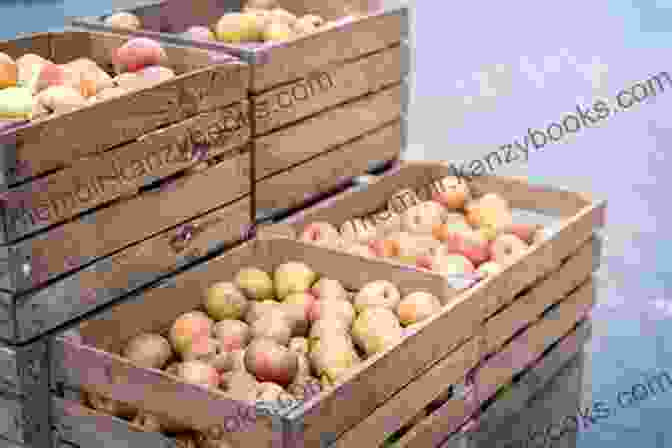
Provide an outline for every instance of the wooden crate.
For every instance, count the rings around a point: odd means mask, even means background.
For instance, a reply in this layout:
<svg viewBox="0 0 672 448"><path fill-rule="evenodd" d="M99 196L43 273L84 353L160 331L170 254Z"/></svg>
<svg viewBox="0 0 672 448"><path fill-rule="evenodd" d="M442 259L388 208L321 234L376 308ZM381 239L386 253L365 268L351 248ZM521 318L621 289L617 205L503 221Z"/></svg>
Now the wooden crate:
<svg viewBox="0 0 672 448"><path fill-rule="evenodd" d="M255 48L189 40L178 35L192 25L212 24L225 12L240 10L241 2L232 1L216 2L205 0L191 2L187 8L167 0L129 11L140 17L144 29L137 31L118 30L104 25L105 16L74 19L72 23L76 26L151 37L168 42L222 51L235 55L252 65L249 89L254 146L255 208L267 212L302 206L317 194L330 192L373 167L398 159L405 145L406 123L402 118L408 101L408 88L405 78L409 71L408 11L406 7L384 12L378 2L363 0L347 3L324 0L309 2L297 0L280 0L279 5L295 14L316 13L330 20L346 15L352 7L363 14L363 18L327 28L323 31L282 43L261 45Z"/></svg>
<svg viewBox="0 0 672 448"><path fill-rule="evenodd" d="M165 48L170 64L179 76L156 86L92 105L72 112L54 115L28 122L2 123L0 141L3 146L0 186L10 186L72 165L73 161L86 157L98 156L110 149L130 143L150 132L195 116L231 105L244 99L246 83L249 77L249 67L238 62L221 63L215 53L194 49L178 48L169 45ZM0 43L0 51L16 57L32 52L59 64L83 57L91 59L111 72L111 52L127 41L128 37L111 34L76 31L36 34ZM8 235L4 239L12 240L15 235ZM175 101L176 95L181 101Z"/></svg>
<svg viewBox="0 0 672 448"><path fill-rule="evenodd" d="M425 433L429 427L436 433L435 438L450 436L449 440L453 442L461 438L471 437L475 432L497 424L521 408L530 397L541 390L561 367L579 352L590 335L590 321L584 320L558 342L553 343L555 335L548 333L547 348L539 359L530 365L511 364L511 369L515 374L515 381L505 385L508 393L489 397L489 404L475 414L467 409L463 415L458 415L455 408L450 414L453 418L453 425L445 425L444 421L436 422L440 417L438 412L406 431L407 437L394 446L429 446L433 448L439 445L420 445L408 443L409 434ZM143 431L131 423L91 409L81 403L81 399L76 392L69 390L62 396L54 396L51 401L55 440L55 444L71 443L82 448L97 446L108 448L143 446L150 448L177 447L174 440L162 434ZM384 406L392 405L404 415L408 414L400 400L411 393L419 393L434 396L451 382L461 378L466 367L449 356L430 370L434 385L429 383L430 375L426 374L406 387ZM0 409L4 410L0 417L0 435L18 444L23 442L22 404L20 395L4 394L0 396ZM374 418L380 422L380 408L343 437L330 446L334 448L342 446L356 432L363 436L362 429L367 428L369 436L362 440L382 440L400 426L393 417L386 426L391 430L374 435L372 422ZM478 425L467 430L461 425L457 431L452 431L456 423L477 419ZM447 359L452 359L454 364L452 370L448 369ZM420 401L416 398L410 398L409 406ZM456 398L452 395L446 403L457 402ZM518 343L513 350L521 350ZM445 448L454 446L446 442Z"/></svg>
<svg viewBox="0 0 672 448"><path fill-rule="evenodd" d="M0 138L16 144L4 154L31 168L23 182L9 184L2 193L2 242L0 253L4 266L0 278L0 338L9 343L23 343L146 282L177 269L187 254L192 258L196 255L179 242L180 234L193 239L194 227L212 238L213 226L218 228L221 238L212 239L211 244L239 241L251 224L250 129L245 85L250 69L242 63L220 64L205 50L165 47L178 75L175 79L69 113L39 119L4 133ZM34 52L59 63L85 56L107 67L112 50L127 41L125 36L71 31L37 35L0 44L0 50L14 56ZM75 134L74 130L90 127L91 132ZM54 148L44 147L47 140ZM195 245L204 249L202 240Z"/></svg>

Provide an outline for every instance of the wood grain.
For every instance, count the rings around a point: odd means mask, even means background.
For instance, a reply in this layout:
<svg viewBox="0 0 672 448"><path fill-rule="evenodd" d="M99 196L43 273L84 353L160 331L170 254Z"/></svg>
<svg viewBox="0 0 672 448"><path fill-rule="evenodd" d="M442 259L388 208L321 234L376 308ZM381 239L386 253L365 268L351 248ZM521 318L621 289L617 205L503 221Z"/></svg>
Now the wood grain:
<svg viewBox="0 0 672 448"><path fill-rule="evenodd" d="M194 115L238 102L245 98L250 68L241 64L211 65L204 50L186 49L171 50L172 61L176 61L177 77L153 87L140 90L67 113L49 116L2 135L2 143L10 143L16 146L16 161L21 168L20 179L29 178L49 171L67 166L74 160L102 152L122 143L126 143L162 126L177 122ZM124 43L128 38L94 33L68 31L49 34L50 48L57 51L64 48L76 48L88 52L84 54L66 53L70 58L85 57L94 59L107 68L111 61L111 49ZM194 64L199 66L198 70L185 72L179 69L193 68ZM44 150L45 141L49 141L50 150ZM193 57L187 56L194 52L199 54ZM32 52L32 48L26 48L25 52ZM58 56L54 51L53 56L58 61Z"/></svg>
<svg viewBox="0 0 672 448"><path fill-rule="evenodd" d="M120 298L125 294L160 278L197 259L246 238L250 227L251 200L249 196L170 230L127 248L61 280L24 297L16 306L17 340L24 341Z"/></svg>
<svg viewBox="0 0 672 448"><path fill-rule="evenodd" d="M293 165L307 160L314 156L343 144L385 124L400 118L402 86L397 85L323 112L301 121L296 124L254 139L256 158L255 178L259 180L288 168Z"/></svg>
<svg viewBox="0 0 672 448"><path fill-rule="evenodd" d="M30 255L31 272L25 287L34 287L59 274L74 270L100 257L106 256L131 244L150 237L199 215L245 196L250 191L249 172L249 153L239 153L204 171L187 176L165 185L159 190L145 192L138 196L115 203L110 206L16 244L25 253ZM129 222L129 217L136 218Z"/></svg>
<svg viewBox="0 0 672 448"><path fill-rule="evenodd" d="M395 46L350 62L334 64L323 67L318 71L306 74L300 79L291 84L278 87L251 98L256 128L255 136L267 133L274 129L287 125L331 107L379 90L384 87L399 83L403 76L402 71L403 49L399 46Z"/></svg>
<svg viewBox="0 0 672 448"><path fill-rule="evenodd" d="M560 303L557 316L541 319L483 365L476 373L473 386L475 403L481 403L493 395L500 386L508 383L518 371L522 370L532 361L541 356L544 351L554 343L570 333L577 322L583 319L594 304L594 292L592 288L592 282L588 282ZM464 400L449 400L443 406L416 425L398 441L399 446L405 448L432 448L437 446L446 436L455 431L474 413L469 410L475 407Z"/></svg>
<svg viewBox="0 0 672 448"><path fill-rule="evenodd" d="M3 204L6 230L5 242L10 242L39 230L67 220L87 210L103 205L187 168L205 159L221 155L245 144L251 135L246 116L248 112L247 101L192 117L173 125L144 135L137 141L98 155L76 161L69 167L44 178L10 189Z"/></svg>
<svg viewBox="0 0 672 448"><path fill-rule="evenodd" d="M324 70L324 67L332 63L346 61L381 50L401 41L406 19L402 11L396 11L372 15L345 25L298 39L267 50L267 63L256 66L252 80L251 91L255 94L282 83L302 78L308 73Z"/></svg>
<svg viewBox="0 0 672 448"><path fill-rule="evenodd" d="M298 207L319 194L330 190L352 177L364 174L367 170L371 161L394 160L399 154L400 150L401 126L398 121L328 152L322 154L308 161L288 170L262 180L256 184L256 210Z"/></svg>

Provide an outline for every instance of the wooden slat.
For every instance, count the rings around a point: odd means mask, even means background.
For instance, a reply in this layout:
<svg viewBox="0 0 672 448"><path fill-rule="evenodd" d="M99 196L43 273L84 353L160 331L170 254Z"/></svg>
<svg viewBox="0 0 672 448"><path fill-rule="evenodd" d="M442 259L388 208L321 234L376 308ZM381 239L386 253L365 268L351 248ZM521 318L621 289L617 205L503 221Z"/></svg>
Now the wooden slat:
<svg viewBox="0 0 672 448"><path fill-rule="evenodd" d="M68 383L83 384L99 393L131 404L140 406L148 412L173 417L195 429L204 431L214 426L220 427L229 419L238 418L239 408L235 402L227 398L220 392L189 384L157 370L137 368L123 358L89 347L66 343L60 339L55 345L54 352L66 368ZM254 446L280 448L281 433L274 428L270 418L261 415L241 423L239 431L229 433L232 443L250 443Z"/></svg>
<svg viewBox="0 0 672 448"><path fill-rule="evenodd" d="M51 33L44 32L42 33L36 33L10 40L6 40L0 41L0 52L5 53L14 59L17 59L27 53L32 53L45 58L49 58L51 55L51 43L50 41Z"/></svg>
<svg viewBox="0 0 672 448"><path fill-rule="evenodd" d="M322 192L326 192L335 187L345 180L365 173L371 161L376 160L382 161L395 159L400 153L401 126L399 122L395 122L327 153L323 153L315 158L288 170L260 181L256 185L256 210L297 207L308 201L312 197Z"/></svg>
<svg viewBox="0 0 672 448"><path fill-rule="evenodd" d="M172 272L196 258L246 238L250 228L251 201L248 197L220 208L199 218L190 221L176 229L170 230L121 251L51 285L27 296L17 305L16 316L18 325L16 339L24 341L121 297L124 293L129 292ZM188 228L194 229L193 236L187 245L175 246L175 240Z"/></svg>
<svg viewBox="0 0 672 448"><path fill-rule="evenodd" d="M473 389L473 400L477 403L481 403L494 394L500 385L507 384L515 374L542 354L545 349L571 331L572 327L586 316L595 300L592 282L590 280L560 304L557 316L547 316L522 334L502 351L486 362L476 373ZM456 430L472 414L468 411L475 406L463 400L450 400L439 409L416 425L398 441L399 448L432 448L437 446L447 435Z"/></svg>
<svg viewBox="0 0 672 448"><path fill-rule="evenodd" d="M464 375L484 354L491 353L514 334L516 330L537 319L548 305L558 302L590 276L592 261L593 240L587 243L564 265L526 295L513 302L511 306L488 321L483 332L484 338L478 337L479 345L473 364L466 365L474 358L459 357L460 363L456 364L456 354L452 354L432 367L429 371L409 385L379 408L362 422L339 438L335 446L344 448L358 441L367 446L378 446L390 435L400 428L438 395L447 384L457 383ZM460 416L465 404L457 404L453 406ZM458 352L465 353L465 348L460 348Z"/></svg>
<svg viewBox="0 0 672 448"><path fill-rule="evenodd" d="M484 338L484 353L491 353L496 350L517 331L537 319L549 305L557 302L590 277L593 270L593 258L596 247L595 239L590 239L558 269L538 284L529 292L516 300L507 308L493 317L487 323Z"/></svg>
<svg viewBox="0 0 672 448"><path fill-rule="evenodd" d="M154 87L134 92L71 112L48 117L3 135L1 143L16 145L16 159L21 171L18 177L26 178L69 165L75 159L99 153L119 144L131 141L161 126L177 122L193 115L229 105L244 98L249 75L249 67L239 64L213 65L206 68L204 63L199 70L181 74L174 79L162 83ZM54 35L53 39L67 40L70 35L67 31L64 35ZM92 35L91 49L101 48L96 43L96 36ZM78 57L94 57L100 60L104 55L82 54ZM44 151L45 140L49 142L50 150ZM183 56L186 52L197 50L182 50L177 52Z"/></svg>
<svg viewBox="0 0 672 448"><path fill-rule="evenodd" d="M307 73L320 70L328 64L356 58L385 48L401 41L406 19L404 11L396 11L375 15L346 25L315 34L269 49L265 58L268 62L256 67L251 87L253 93L265 90L281 83L301 78Z"/></svg>
<svg viewBox="0 0 672 448"><path fill-rule="evenodd" d="M415 380L353 428L341 436L333 446L337 448L348 448L352 446L368 446L375 447L379 446L392 434L402 427L439 395L448 385L456 383L463 378L465 373L474 367L480 359L480 339L472 338L449 355L434 365L417 380Z"/></svg>
<svg viewBox="0 0 672 448"><path fill-rule="evenodd" d="M402 79L402 65L404 50L399 46L395 46L353 61L335 64L320 68L319 71L305 74L302 78L288 85L284 85L252 97L253 106L256 122L256 135L265 134L275 129L334 106L379 90L384 87L399 83ZM288 64L285 60L282 64Z"/></svg>
<svg viewBox="0 0 672 448"><path fill-rule="evenodd" d="M334 108L302 121L296 124L255 139L256 160L255 177L259 180L289 167L351 140L385 124L400 118L401 102L401 86L397 85L346 104Z"/></svg>
<svg viewBox="0 0 672 448"><path fill-rule="evenodd" d="M510 378L510 366L511 354L516 346L521 348L515 359L522 358L531 362L539 356L552 341L557 340L556 335L568 332L574 324L588 315L595 302L595 293L593 283L591 279L580 287L541 320L524 333L525 337L515 339L507 349L499 353L487 363L485 367L477 371L474 381L475 385L475 392L479 398L485 399L497 390L500 384L504 384L505 380Z"/></svg>
<svg viewBox="0 0 672 448"><path fill-rule="evenodd" d="M34 287L59 274L74 270L95 259L112 253L133 243L150 237L201 214L240 198L249 193L249 153L235 155L202 172L196 173L166 185L157 191L150 191L125 201L121 201L78 220L70 222L15 245L23 253L31 256L31 278L25 282L25 287ZM129 222L129 217L136 218Z"/></svg>
<svg viewBox="0 0 672 448"><path fill-rule="evenodd" d="M208 158L217 155L221 155L246 143L250 136L250 129L247 122L248 104L244 102L193 117L171 126L145 135L137 141L93 157L75 162L72 166L54 174L9 190L3 206L6 221L5 226L8 230L5 241L12 241L33 232L67 220L87 210L118 199L126 193L133 192L158 180L174 174L202 160L203 155ZM201 155L201 148L195 145L210 142Z"/></svg>

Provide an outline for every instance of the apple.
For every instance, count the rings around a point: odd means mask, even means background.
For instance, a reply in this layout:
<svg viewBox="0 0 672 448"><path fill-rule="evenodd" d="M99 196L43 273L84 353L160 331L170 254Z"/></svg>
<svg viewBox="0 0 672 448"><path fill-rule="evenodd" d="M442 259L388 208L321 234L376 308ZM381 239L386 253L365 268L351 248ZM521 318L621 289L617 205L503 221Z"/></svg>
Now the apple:
<svg viewBox="0 0 672 448"><path fill-rule="evenodd" d="M336 249L342 245L341 236L335 226L327 222L315 222L307 225L299 236L299 241L308 242L318 245Z"/></svg>
<svg viewBox="0 0 672 448"><path fill-rule="evenodd" d="M196 360L210 363L220 352L220 345L217 339L207 336L203 336L198 338L193 339L186 349L181 354L183 361L191 361Z"/></svg>
<svg viewBox="0 0 672 448"><path fill-rule="evenodd" d="M231 351L245 348L248 344L251 338L251 333L250 326L244 322L240 320L226 319L228 320L221 320L214 325L213 332L214 336L219 342L220 346L223 351Z"/></svg>
<svg viewBox="0 0 672 448"><path fill-rule="evenodd" d="M129 40L120 47L116 49L112 56L113 63L118 73L129 72L135 72L147 66L161 65L165 65L167 58L167 54L159 42L145 37L137 37Z"/></svg>
<svg viewBox="0 0 672 448"><path fill-rule="evenodd" d="M437 313L441 310L441 303L437 297L429 293L422 291L418 291L410 294L403 298L396 307L396 313L399 318L401 324L405 326L418 323L428 318Z"/></svg>
<svg viewBox="0 0 672 448"><path fill-rule="evenodd" d="M262 301L255 301L251 302L247 312L244 319L247 324L250 325L259 318L263 315L279 306L279 302L272 300L266 300Z"/></svg>
<svg viewBox="0 0 672 448"><path fill-rule="evenodd" d="M258 319L251 324L251 340L263 338L272 340L281 345L286 346L293 335L296 319L284 310L280 308L276 308L264 314Z"/></svg>
<svg viewBox="0 0 672 448"><path fill-rule="evenodd" d="M348 325L350 325L354 319L355 314L355 310L353 306L349 301L341 300L331 300L327 299L313 302L308 312L308 317L310 322L314 322L321 319L336 320L343 320Z"/></svg>
<svg viewBox="0 0 672 448"><path fill-rule="evenodd" d="M399 290L392 282L385 280L379 280L365 284L356 295L353 302L355 310L359 313L364 309L368 307L383 307L393 309L396 307L401 299L401 295Z"/></svg>
<svg viewBox="0 0 672 448"><path fill-rule="evenodd" d="M312 269L302 262L291 261L280 265L275 269L273 277L276 294L278 300L282 300L287 296L293 293L297 293L304 292L310 289L317 279L317 275Z"/></svg>
<svg viewBox="0 0 672 448"><path fill-rule="evenodd" d="M159 334L151 333L142 333L128 340L121 354L132 362L142 367L160 369L164 367L173 354L171 346L168 340Z"/></svg>
<svg viewBox="0 0 672 448"><path fill-rule="evenodd" d="M502 265L509 264L515 260L527 250L529 246L526 243L516 236L512 234L503 234L499 236L491 243L490 248L491 256L492 260Z"/></svg>
<svg viewBox="0 0 672 448"><path fill-rule="evenodd" d="M472 262L464 256L459 254L450 254L436 257L432 260L432 270L444 275L453 276L459 276L474 273L475 268Z"/></svg>
<svg viewBox="0 0 672 448"><path fill-rule="evenodd" d="M192 341L201 337L209 337L212 333L214 322L208 315L200 311L192 311L183 314L175 320L169 331L169 340L175 351L179 354L185 353Z"/></svg>
<svg viewBox="0 0 672 448"><path fill-rule="evenodd" d="M403 189L396 192L388 201L388 210L398 214L403 214L407 209L416 205L420 203L421 201L417 194L413 190L409 189Z"/></svg>
<svg viewBox="0 0 672 448"><path fill-rule="evenodd" d="M126 12L119 12L112 14L104 19L104 24L111 27L128 29L137 30L141 28L141 22L139 18L134 14Z"/></svg>
<svg viewBox="0 0 672 448"><path fill-rule="evenodd" d="M507 233L512 234L516 236L520 239L527 244L532 244L536 233L540 226L536 224L520 223L513 223L503 228L503 233Z"/></svg>
<svg viewBox="0 0 672 448"><path fill-rule="evenodd" d="M38 93L50 87L57 86L65 86L72 87L79 91L80 78L74 71L67 67L49 62L42 65L34 87L35 93Z"/></svg>
<svg viewBox="0 0 672 448"><path fill-rule="evenodd" d="M191 384L199 385L212 388L216 388L219 386L220 380L219 374L214 367L203 361L194 360L192 361L188 361L178 364L176 369L178 377Z"/></svg>
<svg viewBox="0 0 672 448"><path fill-rule="evenodd" d="M260 301L274 299L274 286L273 281L270 275L261 269L251 267L247 267L240 270L237 274L234 280L234 284L250 299Z"/></svg>
<svg viewBox="0 0 672 448"><path fill-rule="evenodd" d="M376 237L376 227L371 221L360 218L354 218L345 222L340 226L339 231L342 239L347 242L352 243L366 243Z"/></svg>
<svg viewBox="0 0 672 448"><path fill-rule="evenodd" d="M416 258L415 262L415 266L420 269L429 270L434 270L435 264L435 259L439 257L438 253L436 256L428 255L424 255Z"/></svg>
<svg viewBox="0 0 672 448"><path fill-rule="evenodd" d="M240 289L234 283L228 282L219 282L212 285L206 290L203 305L208 315L217 321L227 319L241 319L245 314L249 306L248 300Z"/></svg>
<svg viewBox="0 0 672 448"><path fill-rule="evenodd" d="M481 264L490 258L490 253L489 242L481 233L471 230L465 231L449 233L447 238L444 243L448 252L451 253L461 254L470 260L475 265Z"/></svg>
<svg viewBox="0 0 672 448"><path fill-rule="evenodd" d="M431 234L434 226L442 223L445 210L443 206L437 202L433 201L425 201L407 209L401 216L402 224L402 231L406 231L413 234Z"/></svg>
<svg viewBox="0 0 672 448"><path fill-rule="evenodd" d="M400 245L398 241L391 239L374 239L368 242L368 246L369 250L374 256L384 258L395 257L399 256L400 252Z"/></svg>
<svg viewBox="0 0 672 448"><path fill-rule="evenodd" d="M325 386L332 386L341 379L343 378L361 361L355 349L351 340L348 336L342 336L334 335L327 338L316 339L311 345L311 349L309 355L309 359L315 372L321 377L326 377L327 381Z"/></svg>
<svg viewBox="0 0 672 448"><path fill-rule="evenodd" d="M304 319L308 317L309 313L313 306L313 303L317 301L317 298L309 291L297 293L293 293L289 295L283 300L283 304L289 304L296 305L302 309L304 314L303 313Z"/></svg>
<svg viewBox="0 0 672 448"><path fill-rule="evenodd" d="M309 344L316 340L325 338L329 339L335 336L348 338L352 322L348 322L343 319L333 319L329 318L327 319L319 319L314 321L311 326L308 338Z"/></svg>
<svg viewBox="0 0 672 448"><path fill-rule="evenodd" d="M290 385L297 373L298 369L298 365L297 354L291 351L287 348L271 340L262 338L252 342L246 351L244 359L246 370L254 375L258 381L265 382L273 382L282 386Z"/></svg>
<svg viewBox="0 0 672 448"><path fill-rule="evenodd" d="M343 300L348 301L349 297L348 293L339 280L323 277L311 287L310 292L316 299L321 300L325 299L338 300Z"/></svg>
<svg viewBox="0 0 672 448"><path fill-rule="evenodd" d="M486 277L494 275L502 271L502 266L498 263L493 261L489 261L480 265L476 270L476 272L481 274Z"/></svg>
<svg viewBox="0 0 672 448"><path fill-rule="evenodd" d="M379 353L398 343L403 337L403 329L395 313L391 309L384 307L377 306L373 307L368 307L361 312L353 324L352 333L354 342L369 356Z"/></svg>
<svg viewBox="0 0 672 448"><path fill-rule="evenodd" d="M454 176L448 176L432 183L430 187L431 195L432 199L436 201L445 207L452 210L459 210L463 208L465 204L470 198L471 194L468 184L464 180Z"/></svg>
<svg viewBox="0 0 672 448"><path fill-rule="evenodd" d="M505 199L495 193L490 193L466 204L465 208L467 221L471 226L476 228L485 227L491 227L499 233L505 228L513 223L513 219L509 205Z"/></svg>

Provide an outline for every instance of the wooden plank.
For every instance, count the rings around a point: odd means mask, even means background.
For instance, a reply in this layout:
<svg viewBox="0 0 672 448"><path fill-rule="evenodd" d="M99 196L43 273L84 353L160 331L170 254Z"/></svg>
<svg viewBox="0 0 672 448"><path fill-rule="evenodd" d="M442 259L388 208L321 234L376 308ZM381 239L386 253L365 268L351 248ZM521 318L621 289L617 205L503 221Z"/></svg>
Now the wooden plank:
<svg viewBox="0 0 672 448"><path fill-rule="evenodd" d="M248 197L222 207L212 212L125 249L55 283L30 294L18 303L16 311L17 324L15 341L25 341L115 300L127 293L158 279L197 259L249 237L251 201ZM190 238L182 243L183 236Z"/></svg>
<svg viewBox="0 0 672 448"><path fill-rule="evenodd" d="M595 303L594 283L590 280L583 284L549 313L545 315L519 338L517 338L502 351L489 360L485 365L476 372L474 379L474 392L481 401L493 394L501 384L505 384L512 376L510 367L511 361L521 359L526 364L535 360L553 342L558 339L557 335L567 333L578 322L587 316Z"/></svg>
<svg viewBox="0 0 672 448"><path fill-rule="evenodd" d="M54 397L52 401L54 421L54 425L62 439L83 448L95 447L106 448L129 448L133 447L154 448L180 448L176 440L157 432L148 432L124 420L95 411L75 402Z"/></svg>
<svg viewBox="0 0 672 448"><path fill-rule="evenodd" d="M249 74L249 67L236 63L202 66L199 70L186 73L178 73L177 77L151 88L143 89L64 114L55 115L40 119L13 130L4 132L0 139L0 143L13 146L16 153L16 164L20 171L6 174L16 177L8 183L35 176L51 170L68 166L73 160L99 153L119 144L131 141L157 128L180 121L193 115L229 105L244 98ZM52 40L67 40L72 32L52 36ZM183 49L176 53L183 56L190 52L206 53L201 50ZM103 57L109 64L111 56L108 52L95 57L100 61ZM96 36L91 34L91 50L98 48ZM49 141L52 150L44 151L44 141ZM91 57L91 54L82 54L78 57Z"/></svg>
<svg viewBox="0 0 672 448"><path fill-rule="evenodd" d="M595 239L590 239L558 269L543 280L525 295L515 300L510 306L494 316L487 323L483 343L483 349L486 354L494 352L500 347L518 331L537 319L543 313L546 308L560 300L591 276L594 268L593 258L596 247Z"/></svg>
<svg viewBox="0 0 672 448"><path fill-rule="evenodd" d="M275 129L339 104L380 90L385 87L398 83L403 79L402 66L404 48L398 45L358 59L354 61L334 64L321 68L318 72L307 73L300 79L291 84L278 87L251 98L256 128L255 136L267 133Z"/></svg>
<svg viewBox="0 0 672 448"><path fill-rule="evenodd" d="M371 160L393 160L398 156L400 149L399 143L401 126L398 121L360 138L281 173L259 181L256 185L256 210L297 207L303 204L320 193L329 191L348 179L365 173Z"/></svg>
<svg viewBox="0 0 672 448"><path fill-rule="evenodd" d="M406 424L442 392L448 385L456 383L463 378L466 372L475 367L480 359L480 340L475 337L466 342L452 353L434 365L418 379L412 382L361 422L341 436L333 446L337 448L349 448L357 443L361 446L380 446L388 437Z"/></svg>
<svg viewBox="0 0 672 448"><path fill-rule="evenodd" d="M290 230L277 227L283 225L291 225L294 232L300 232L307 223L314 221L327 221L339 227L343 222L356 217L365 217L386 208L388 199L395 193L404 188L410 188L417 191L424 189L432 181L457 174L448 163L437 161L426 162L422 161L405 161L396 168L380 176L373 176L365 188L354 191L345 191L294 214L279 224L268 226L260 231L274 232L287 235ZM482 176L474 179L475 190L490 191L483 186L492 187L492 191L500 193L511 202L512 207L523 209L530 205L546 214L558 213L564 217L573 217L587 206L592 205L587 195L563 191L550 186L531 185L516 179L497 176ZM603 225L604 217L600 216L595 223L596 227ZM606 202L601 202L601 209L606 208Z"/></svg>
<svg viewBox="0 0 672 448"><path fill-rule="evenodd" d="M508 417L523 409L529 398L542 390L564 366L579 355L582 351L585 343L590 339L592 327L590 320L584 320L578 327L560 341L558 345L536 363L523 375L519 381L511 385L509 390L492 404L486 410L478 419L478 428L490 428L502 423Z"/></svg>
<svg viewBox="0 0 672 448"><path fill-rule="evenodd" d="M149 412L172 417L194 429L204 431L214 427L220 427L229 420L237 421L242 410L249 417L240 423L239 431L228 433L232 443L252 443L256 446L280 448L281 432L276 431L278 424L272 422L270 417L249 413L255 410L246 405L240 405L236 402L225 397L223 392L212 390L186 383L159 370L138 368L119 356L103 352L92 347L75 345L59 340L55 345L54 352L65 368L68 384L78 383L103 395L139 406Z"/></svg>
<svg viewBox="0 0 672 448"><path fill-rule="evenodd" d="M50 33L46 32L36 33L9 40L0 41L0 52L7 54L13 59L17 59L27 53L32 53L45 58L49 58L51 54L51 50Z"/></svg>
<svg viewBox="0 0 672 448"><path fill-rule="evenodd" d="M173 175L205 159L222 155L245 144L251 135L247 119L248 105L247 101L196 116L157 131L144 135L137 141L92 157L75 162L72 166L49 176L13 188L6 192L2 209L6 233L2 242L10 242L34 232L65 221L89 209L105 204L153 183L160 179Z"/></svg>
<svg viewBox="0 0 672 448"><path fill-rule="evenodd" d="M573 326L587 314L594 303L594 292L590 280L562 302L558 309L562 314L561 318L546 317L538 322L477 370L473 386L473 394L469 400L450 400L429 416L416 425L398 441L399 448L425 448L436 447L450 433L457 430L479 406L483 402L494 394L501 385L507 384L516 373L524 368L541 355L545 349L571 331Z"/></svg>
<svg viewBox="0 0 672 448"><path fill-rule="evenodd" d="M127 200L115 203L110 206L11 246L23 255L30 257L30 271L16 286L18 291L35 287L57 275L74 270L100 257L106 256L131 244L150 237L199 215L241 198L250 192L249 173L249 153L234 154L207 170L183 177L164 185L158 190L149 191ZM136 217L130 223L128 217ZM220 194L213 195L213 190Z"/></svg>
<svg viewBox="0 0 672 448"><path fill-rule="evenodd" d="M326 111L293 125L264 136L255 138L256 163L255 172L256 181L264 178L321 153L343 144L385 124L400 119L401 85L397 85Z"/></svg>
<svg viewBox="0 0 672 448"><path fill-rule="evenodd" d="M349 60L383 49L401 41L406 27L407 13L404 9L375 15L319 33L294 40L285 44L265 50L267 54L263 58L269 62L255 67L251 90L256 93L278 84L299 78L308 73L319 70L330 63Z"/></svg>

